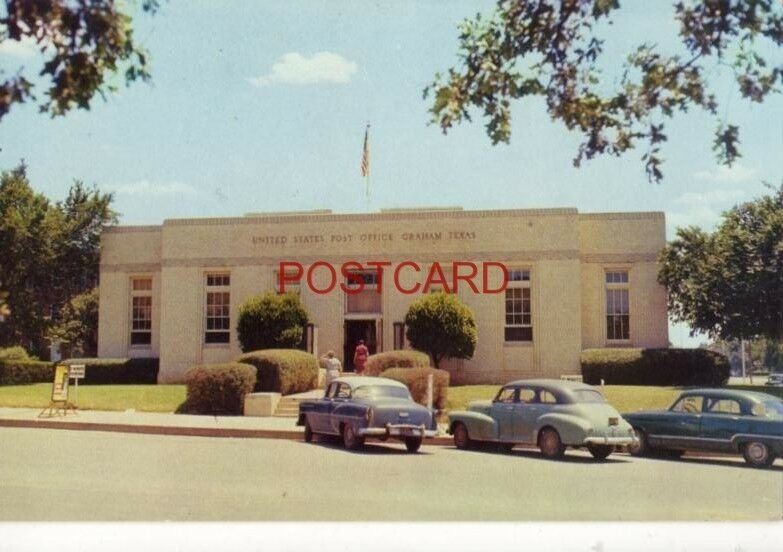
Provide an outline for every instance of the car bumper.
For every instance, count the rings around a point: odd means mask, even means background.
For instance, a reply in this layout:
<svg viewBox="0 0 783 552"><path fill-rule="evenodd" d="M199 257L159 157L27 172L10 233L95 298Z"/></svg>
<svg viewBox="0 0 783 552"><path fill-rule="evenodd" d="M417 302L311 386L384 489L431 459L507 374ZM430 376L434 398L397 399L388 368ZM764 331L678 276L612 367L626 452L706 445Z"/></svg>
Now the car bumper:
<svg viewBox="0 0 783 552"><path fill-rule="evenodd" d="M583 442L584 445L601 445L624 446L629 446L638 444L638 439L633 436L622 437L614 436L594 436L586 438Z"/></svg>
<svg viewBox="0 0 783 552"><path fill-rule="evenodd" d="M438 430L428 429L423 425L401 424L388 424L383 427L360 428L357 432L360 436L373 437L436 437L438 434Z"/></svg>

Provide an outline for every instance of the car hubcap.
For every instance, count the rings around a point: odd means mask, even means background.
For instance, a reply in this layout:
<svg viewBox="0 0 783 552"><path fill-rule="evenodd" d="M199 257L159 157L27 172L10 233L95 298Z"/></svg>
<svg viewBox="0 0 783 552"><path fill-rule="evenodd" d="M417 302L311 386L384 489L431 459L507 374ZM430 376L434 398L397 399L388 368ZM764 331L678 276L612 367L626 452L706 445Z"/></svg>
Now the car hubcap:
<svg viewBox="0 0 783 552"><path fill-rule="evenodd" d="M752 461L757 462L764 462L767 457L767 450L765 446L761 443L751 443L747 448L748 455Z"/></svg>
<svg viewBox="0 0 783 552"><path fill-rule="evenodd" d="M542 438L542 442L543 448L546 454L551 455L555 453L558 447L557 442L557 437L551 432L546 432Z"/></svg>

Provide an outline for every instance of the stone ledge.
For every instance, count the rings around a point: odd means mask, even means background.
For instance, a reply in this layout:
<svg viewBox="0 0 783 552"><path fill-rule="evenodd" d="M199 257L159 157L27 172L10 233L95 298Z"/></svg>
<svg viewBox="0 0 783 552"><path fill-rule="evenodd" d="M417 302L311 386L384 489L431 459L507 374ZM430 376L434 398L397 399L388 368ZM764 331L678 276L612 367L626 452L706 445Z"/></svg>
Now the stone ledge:
<svg viewBox="0 0 783 552"><path fill-rule="evenodd" d="M273 392L261 392L248 394L244 397L244 416L263 417L269 417L273 415L281 399L281 394Z"/></svg>

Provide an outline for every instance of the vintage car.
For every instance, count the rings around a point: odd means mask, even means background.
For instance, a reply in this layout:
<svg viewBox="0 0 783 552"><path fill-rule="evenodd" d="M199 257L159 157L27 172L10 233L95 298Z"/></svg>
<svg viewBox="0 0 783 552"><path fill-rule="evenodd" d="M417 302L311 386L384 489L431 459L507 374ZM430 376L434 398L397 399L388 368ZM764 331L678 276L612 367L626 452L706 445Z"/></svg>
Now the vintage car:
<svg viewBox="0 0 783 552"><path fill-rule="evenodd" d="M768 394L750 391L721 389L694 389L683 392L668 410L635 412L623 415L633 427L638 438L637 444L629 448L630 453L640 456L658 451L677 457L687 450L710 451L728 453L742 453L747 463L755 467L769 467L783 451L783 400Z"/></svg>
<svg viewBox="0 0 783 552"><path fill-rule="evenodd" d="M437 425L434 412L413 401L407 386L394 380L377 377L349 376L332 380L322 399L301 401L297 425L304 426L305 441L310 442L315 434L340 436L346 449L359 449L367 438L377 438L384 441L393 438L403 441L408 451L413 452L418 451L425 437L437 436Z"/></svg>
<svg viewBox="0 0 783 552"><path fill-rule="evenodd" d="M456 448L466 449L476 442L493 442L508 450L517 444L537 445L545 457L555 459L562 457L567 446L586 447L594 457L601 460L607 458L616 446L629 446L635 441L633 430L613 407L608 404L598 389L588 385L569 381L540 379L514 381L503 386L492 401L474 401L469 404L467 411L455 411L449 414L449 432L453 435Z"/></svg>
<svg viewBox="0 0 783 552"><path fill-rule="evenodd" d="M783 373L771 373L768 377L767 381L766 381L765 385L770 386L783 386Z"/></svg>

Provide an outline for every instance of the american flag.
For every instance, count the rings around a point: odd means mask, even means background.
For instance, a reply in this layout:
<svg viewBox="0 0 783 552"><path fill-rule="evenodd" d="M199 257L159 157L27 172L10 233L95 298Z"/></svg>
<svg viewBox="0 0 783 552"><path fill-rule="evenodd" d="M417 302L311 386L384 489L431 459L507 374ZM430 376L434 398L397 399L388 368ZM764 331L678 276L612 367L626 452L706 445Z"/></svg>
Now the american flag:
<svg viewBox="0 0 783 552"><path fill-rule="evenodd" d="M361 173L363 177L368 177L370 170L370 164L369 133L369 129L370 125L368 124L366 128L363 147L363 151L361 163Z"/></svg>

